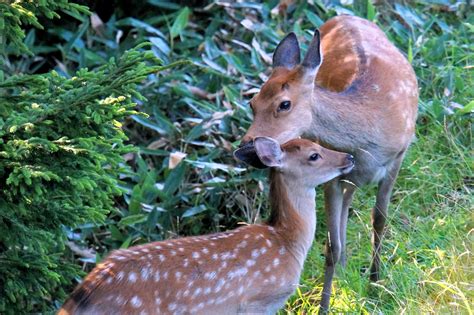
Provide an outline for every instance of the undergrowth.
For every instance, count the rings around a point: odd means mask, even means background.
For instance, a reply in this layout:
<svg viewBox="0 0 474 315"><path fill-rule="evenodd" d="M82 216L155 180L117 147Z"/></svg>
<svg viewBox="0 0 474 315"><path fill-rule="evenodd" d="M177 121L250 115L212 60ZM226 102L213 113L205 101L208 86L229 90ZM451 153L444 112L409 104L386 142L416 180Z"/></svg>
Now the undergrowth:
<svg viewBox="0 0 474 315"><path fill-rule="evenodd" d="M474 17L467 1L425 0L397 3L353 1L283 1L288 7L278 7L279 1L251 2L208 2L198 5L192 0L186 7L177 2L149 0L135 6L127 1L115 1L113 7L89 0L92 17L63 13L61 20L44 21L45 29L27 28L24 44L35 56L22 56L1 64L4 74L56 72L66 77L72 76L78 68L96 69L112 57L118 58L128 49L146 41L151 43L153 53L166 64L185 59L191 62L149 77L138 87L147 100L137 100L136 109L150 116L132 116L123 121L123 128L138 152L122 156L129 170L120 174L122 197L116 199L115 210L100 224L89 222L67 230L72 248L65 260L77 262L87 271L111 250L156 240L220 231L236 227L241 222L255 222L267 216L266 173L237 164L231 155L252 120L248 101L270 74L271 54L281 38L293 30L301 40L303 52L312 36L312 31L329 18L338 14L357 14L377 23L413 64L419 81L421 95L416 139L408 152L393 194L387 233L382 252L382 280L375 284L369 283L367 269L370 263L370 209L374 203L374 187L362 188L357 194L352 207L348 233L348 267L338 270L334 286L332 310L339 313L472 313L472 198L473 174L472 151L472 112L474 105L473 47ZM301 286L282 312L308 314L317 311L321 292L324 260L322 248L325 241L325 221L322 209L322 195L318 194L318 222L316 240L306 263ZM53 296L49 302L57 306L62 302Z"/></svg>

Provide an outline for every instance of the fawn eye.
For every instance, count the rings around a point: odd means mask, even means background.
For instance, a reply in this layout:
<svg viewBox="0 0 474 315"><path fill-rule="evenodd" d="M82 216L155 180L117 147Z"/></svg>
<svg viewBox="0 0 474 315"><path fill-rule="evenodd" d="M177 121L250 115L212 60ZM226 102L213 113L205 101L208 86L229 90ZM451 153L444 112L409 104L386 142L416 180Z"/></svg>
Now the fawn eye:
<svg viewBox="0 0 474 315"><path fill-rule="evenodd" d="M278 112L283 111L287 111L289 110L291 106L291 102L289 101L285 101L281 102L278 108Z"/></svg>
<svg viewBox="0 0 474 315"><path fill-rule="evenodd" d="M317 153L315 153L313 154L309 157L310 162L311 161L315 161L319 159L320 157L321 156Z"/></svg>

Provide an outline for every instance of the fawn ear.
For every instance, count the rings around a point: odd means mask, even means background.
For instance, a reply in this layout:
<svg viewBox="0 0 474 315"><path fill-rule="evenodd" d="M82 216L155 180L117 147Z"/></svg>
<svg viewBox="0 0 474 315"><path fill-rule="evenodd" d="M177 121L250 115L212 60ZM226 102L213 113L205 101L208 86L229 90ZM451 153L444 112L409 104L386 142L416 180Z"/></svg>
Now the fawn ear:
<svg viewBox="0 0 474 315"><path fill-rule="evenodd" d="M301 65L303 71L305 76L311 77L313 81L315 77L322 62L323 58L321 50L321 37L320 33L318 29L316 29L312 40L309 46L305 56Z"/></svg>
<svg viewBox="0 0 474 315"><path fill-rule="evenodd" d="M280 67L284 67L290 69L294 68L296 66L300 63L300 49L298 41L296 35L292 32L287 35L278 45L275 50L273 56L273 68Z"/></svg>
<svg viewBox="0 0 474 315"><path fill-rule="evenodd" d="M255 150L261 162L265 165L269 167L281 167L282 163L282 157L283 153L279 144L276 140L268 137L257 137L254 141Z"/></svg>

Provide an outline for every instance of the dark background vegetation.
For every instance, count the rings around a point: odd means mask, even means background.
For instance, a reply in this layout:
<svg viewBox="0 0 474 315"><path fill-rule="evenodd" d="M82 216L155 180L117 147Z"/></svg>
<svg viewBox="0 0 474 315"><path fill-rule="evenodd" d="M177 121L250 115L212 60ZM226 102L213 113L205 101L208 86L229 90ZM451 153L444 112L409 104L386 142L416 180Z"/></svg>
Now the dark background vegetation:
<svg viewBox="0 0 474 315"><path fill-rule="evenodd" d="M43 74L54 70L66 78L72 78L79 68L96 69L141 43L150 41L153 54L165 64L185 60L190 62L146 77L136 88L146 99L134 99L136 111L148 114L127 116L122 122L129 143L138 150L123 155L118 186L124 195L115 197L113 210L103 219L62 226L69 244L61 259L79 265L86 272L111 250L163 239L220 231L236 227L242 222L254 223L267 215L266 172L245 168L232 158L232 153L253 118L246 103L271 73L271 53L285 33L294 31L300 39L304 51L312 36L312 31L329 18L339 14L355 14L375 21L404 53L413 65L418 76L421 90L417 138L404 164L393 198L388 237L384 254L386 279L375 285L368 285L365 269L370 259L368 211L374 202L370 187L360 192L352 210L349 232L349 267L339 275L333 308L337 311L399 313L403 311L437 312L441 310L471 313L472 292L467 284L473 275L469 269L472 196L472 141L474 16L468 1L428 0L394 2L284 1L244 2L180 1L115 1L76 1L89 7L91 14L58 12L62 18L50 19L38 16L43 29L27 25L24 42L32 54L5 54L1 68L5 77L17 74ZM323 263L322 248L325 237L324 217L318 200L318 231L315 245L307 263L302 288L287 306L288 312L315 312L319 298ZM53 309L61 304L65 294L60 291L56 294L44 294L47 307ZM78 283L63 281L61 285L68 292ZM32 301L30 306L41 305L36 311L45 311L43 302Z"/></svg>

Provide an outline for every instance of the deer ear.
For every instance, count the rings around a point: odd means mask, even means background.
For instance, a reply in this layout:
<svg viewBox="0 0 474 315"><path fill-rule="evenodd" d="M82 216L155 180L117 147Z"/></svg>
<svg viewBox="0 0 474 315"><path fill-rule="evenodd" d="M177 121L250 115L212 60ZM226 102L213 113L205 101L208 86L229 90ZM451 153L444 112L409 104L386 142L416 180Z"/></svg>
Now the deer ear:
<svg viewBox="0 0 474 315"><path fill-rule="evenodd" d="M322 62L322 54L320 45L321 39L320 33L318 29L316 29L312 40L308 48L307 52L301 65L305 75L311 75L314 79L320 66Z"/></svg>
<svg viewBox="0 0 474 315"><path fill-rule="evenodd" d="M274 52L273 57L273 68L280 67L284 67L290 69L294 68L296 66L300 63L300 49L298 41L296 36L292 31L279 43Z"/></svg>
<svg viewBox="0 0 474 315"><path fill-rule="evenodd" d="M279 144L276 140L268 137L257 137L254 141L255 150L261 162L265 165L269 167L280 167L282 164L282 157L283 153Z"/></svg>

